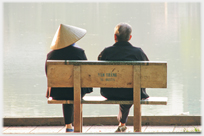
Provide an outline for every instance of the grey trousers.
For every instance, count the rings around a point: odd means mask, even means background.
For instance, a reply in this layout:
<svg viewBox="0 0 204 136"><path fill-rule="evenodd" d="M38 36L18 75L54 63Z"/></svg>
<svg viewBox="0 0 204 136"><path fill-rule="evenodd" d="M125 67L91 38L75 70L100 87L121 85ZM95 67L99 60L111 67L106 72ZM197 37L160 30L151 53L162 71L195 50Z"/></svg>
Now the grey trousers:
<svg viewBox="0 0 204 136"><path fill-rule="evenodd" d="M129 112L132 105L133 104L127 105L128 104L124 105L126 104L120 104L119 107L119 112L117 117L118 121L122 123L126 123L128 118Z"/></svg>
<svg viewBox="0 0 204 136"><path fill-rule="evenodd" d="M73 104L62 104L63 113L65 125L66 124L74 123L73 122L74 113L73 115L74 112L74 108ZM61 96L59 97L55 95L54 98L52 95L53 99L60 100L73 100L73 93L72 93L68 95L64 95L63 97ZM81 98L85 96L85 95L83 92L81 95Z"/></svg>

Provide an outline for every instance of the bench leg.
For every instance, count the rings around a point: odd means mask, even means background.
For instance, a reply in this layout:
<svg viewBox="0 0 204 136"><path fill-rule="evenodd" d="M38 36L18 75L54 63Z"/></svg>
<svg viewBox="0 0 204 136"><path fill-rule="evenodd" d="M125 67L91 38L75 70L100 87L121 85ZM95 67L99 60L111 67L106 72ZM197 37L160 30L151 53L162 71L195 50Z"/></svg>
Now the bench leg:
<svg viewBox="0 0 204 136"><path fill-rule="evenodd" d="M80 72L80 66L74 66L74 132L82 132L82 116L81 101L81 87Z"/></svg>
<svg viewBox="0 0 204 136"><path fill-rule="evenodd" d="M81 103L81 131L82 133L83 121L83 105Z"/></svg>
<svg viewBox="0 0 204 136"><path fill-rule="evenodd" d="M141 132L141 112L140 97L140 89L141 91L140 86L140 65L134 65L136 66L132 66L134 67L133 82L133 94L134 110L134 118L133 122L134 128L134 132Z"/></svg>

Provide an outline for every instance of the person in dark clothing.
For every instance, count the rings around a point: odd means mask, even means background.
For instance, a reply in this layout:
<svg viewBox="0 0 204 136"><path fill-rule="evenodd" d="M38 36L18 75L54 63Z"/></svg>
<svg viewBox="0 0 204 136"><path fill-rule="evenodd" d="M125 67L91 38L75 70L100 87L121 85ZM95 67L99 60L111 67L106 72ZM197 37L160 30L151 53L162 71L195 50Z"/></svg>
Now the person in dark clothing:
<svg viewBox="0 0 204 136"><path fill-rule="evenodd" d="M98 59L98 60L115 61L149 61L149 59L141 48L133 46L129 41L132 37L131 33L132 29L130 25L126 23L121 23L117 25L116 26L114 32L114 38L115 42L116 43L111 46L107 47L99 54ZM101 88L100 92L102 96L106 97L109 100L133 100L133 88ZM125 132L127 128L126 124L128 117L129 111L132 105L126 105L120 104L119 107L119 112L118 117L119 125L116 131L117 132ZM146 92L146 88L141 88L141 99L145 99L149 97L149 96Z"/></svg>
<svg viewBox="0 0 204 136"><path fill-rule="evenodd" d="M48 53L47 56L46 61L49 60L87 60L84 50L77 46L75 43L80 39L86 34L86 30L77 27L61 24L60 25L56 33L52 42L51 49L54 49ZM73 87L71 88L48 88L47 91L46 96L47 98L52 97L53 99L60 100L73 100ZM73 104L63 104L63 113L64 119L66 126L66 132L73 132L72 124L73 122ZM85 96L86 93L90 93L92 92L92 88L82 88L81 91L81 97ZM45 64L45 70L47 74L47 67Z"/></svg>

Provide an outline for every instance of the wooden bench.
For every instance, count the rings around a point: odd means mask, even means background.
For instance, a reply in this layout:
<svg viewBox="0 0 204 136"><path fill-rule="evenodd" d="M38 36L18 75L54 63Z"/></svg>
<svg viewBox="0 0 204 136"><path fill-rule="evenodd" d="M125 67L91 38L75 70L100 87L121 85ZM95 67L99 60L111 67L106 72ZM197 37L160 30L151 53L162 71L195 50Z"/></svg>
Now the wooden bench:
<svg viewBox="0 0 204 136"><path fill-rule="evenodd" d="M74 87L74 100L53 100L52 98L48 98L48 104L74 104L74 132L82 132L82 121L83 123L81 104L134 104L134 121L133 119L134 132L141 132L141 104L167 105L167 97L151 97L145 100L140 100L140 88L167 88L167 62L139 61L78 61L56 60L47 60L47 79L48 87ZM98 96L85 96L81 101L81 90L82 86L83 88L90 87L97 87L120 88L133 88L133 100L129 101L119 100L106 100L106 98Z"/></svg>

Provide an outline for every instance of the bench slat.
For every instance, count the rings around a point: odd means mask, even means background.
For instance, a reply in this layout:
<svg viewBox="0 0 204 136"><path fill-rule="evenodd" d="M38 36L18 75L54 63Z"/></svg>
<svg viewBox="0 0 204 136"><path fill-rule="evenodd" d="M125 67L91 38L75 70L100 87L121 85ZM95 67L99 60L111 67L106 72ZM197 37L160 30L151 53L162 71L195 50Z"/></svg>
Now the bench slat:
<svg viewBox="0 0 204 136"><path fill-rule="evenodd" d="M140 67L140 83L139 83L141 88L166 88L167 86L167 63L163 63L135 61L128 62L114 61L110 62L104 61L95 62L85 61L71 61L71 62L64 60L60 61L61 60L56 61L56 62L52 60L47 62L47 75L48 87L73 87L74 67L75 65L80 66L81 83L81 87L99 87L122 88L133 88L133 84L135 84L133 80L133 66L136 67ZM61 62L59 64L58 61L59 61Z"/></svg>
<svg viewBox="0 0 204 136"><path fill-rule="evenodd" d="M108 100L104 97L100 96L84 96L81 102L83 103L81 104L133 104L133 101L127 100ZM148 99L142 100L140 102L141 104L152 105L167 105L167 102L168 98L166 97L149 97ZM48 104L73 104L73 100L55 100L51 98L53 97L49 97L48 100Z"/></svg>

